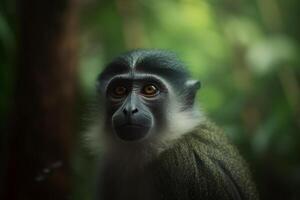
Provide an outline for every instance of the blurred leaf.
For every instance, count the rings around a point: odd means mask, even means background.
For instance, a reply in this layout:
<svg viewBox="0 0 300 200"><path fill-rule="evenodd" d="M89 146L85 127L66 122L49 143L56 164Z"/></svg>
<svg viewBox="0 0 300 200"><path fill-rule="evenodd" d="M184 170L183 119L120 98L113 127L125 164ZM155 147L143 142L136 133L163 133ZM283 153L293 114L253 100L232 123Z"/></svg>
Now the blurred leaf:
<svg viewBox="0 0 300 200"><path fill-rule="evenodd" d="M0 14L0 45L2 42L3 48L4 49L11 50L11 49L14 44L14 35L12 31L7 23L6 19ZM0 47L1 49L1 45Z"/></svg>
<svg viewBox="0 0 300 200"><path fill-rule="evenodd" d="M263 33L261 29L258 24L252 19L248 17L244 17L242 16L238 17L234 16L236 17L230 17L227 19L225 19L225 22L223 26L224 28L225 33L229 41L234 44L241 44L247 47L251 45L259 40L263 37Z"/></svg>
<svg viewBox="0 0 300 200"><path fill-rule="evenodd" d="M99 55L91 55L89 56L85 56L83 59L82 57L79 70L80 72L80 80L83 91L87 93L88 94L92 94L95 90L96 80L104 64L103 63L103 58Z"/></svg>
<svg viewBox="0 0 300 200"><path fill-rule="evenodd" d="M204 88L199 92L198 99L202 99L199 101L205 105L204 109L208 111L208 112L212 112L220 108L224 101L224 97L223 97L221 92L216 88L214 87L208 86Z"/></svg>
<svg viewBox="0 0 300 200"><path fill-rule="evenodd" d="M247 55L247 61L251 67L252 70L259 75L267 73L279 66L289 63L298 59L299 53L294 41L287 37L283 36L272 36L274 37L269 37L256 43L251 46Z"/></svg>

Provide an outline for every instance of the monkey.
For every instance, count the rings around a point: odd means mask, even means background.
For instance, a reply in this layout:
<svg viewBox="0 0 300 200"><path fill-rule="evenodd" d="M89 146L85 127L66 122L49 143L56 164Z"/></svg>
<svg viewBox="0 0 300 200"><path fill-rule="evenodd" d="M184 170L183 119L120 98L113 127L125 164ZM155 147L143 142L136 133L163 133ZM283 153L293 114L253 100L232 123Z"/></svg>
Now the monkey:
<svg viewBox="0 0 300 200"><path fill-rule="evenodd" d="M96 200L203 200L255 200L259 198L248 166L237 150L226 137L225 133L206 117L195 100L197 92L201 86L200 81L192 79L183 62L179 60L176 54L163 50L137 49L121 54L107 65L97 78L96 87L97 92L95 122L86 136L89 145L101 155L97 188Z"/></svg>

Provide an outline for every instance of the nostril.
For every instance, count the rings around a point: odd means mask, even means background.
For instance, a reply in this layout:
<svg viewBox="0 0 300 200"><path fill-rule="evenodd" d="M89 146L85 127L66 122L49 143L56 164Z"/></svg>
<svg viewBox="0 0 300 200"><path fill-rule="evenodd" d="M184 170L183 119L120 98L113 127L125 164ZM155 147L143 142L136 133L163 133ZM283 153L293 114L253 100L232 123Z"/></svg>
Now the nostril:
<svg viewBox="0 0 300 200"><path fill-rule="evenodd" d="M123 113L126 117L128 115L132 115L138 112L138 109L137 108L131 109L132 108L128 109L124 108L123 111Z"/></svg>
<svg viewBox="0 0 300 200"><path fill-rule="evenodd" d="M136 108L132 110L132 114L134 114L138 112L138 109Z"/></svg>

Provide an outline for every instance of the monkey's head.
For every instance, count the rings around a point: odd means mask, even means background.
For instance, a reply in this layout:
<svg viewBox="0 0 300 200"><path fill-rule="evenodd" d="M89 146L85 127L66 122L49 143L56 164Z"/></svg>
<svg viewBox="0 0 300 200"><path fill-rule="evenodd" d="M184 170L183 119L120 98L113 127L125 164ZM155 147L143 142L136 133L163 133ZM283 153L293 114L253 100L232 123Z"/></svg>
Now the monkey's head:
<svg viewBox="0 0 300 200"><path fill-rule="evenodd" d="M194 106L195 94L200 87L200 81L190 80L190 76L183 65L173 54L162 51L152 50L135 50L122 55L113 60L98 77L97 82L97 89L101 105L104 109L102 114L105 132L111 139L115 139L124 142L139 142L147 140L154 141L162 136L172 138L194 127L199 122L197 112Z"/></svg>

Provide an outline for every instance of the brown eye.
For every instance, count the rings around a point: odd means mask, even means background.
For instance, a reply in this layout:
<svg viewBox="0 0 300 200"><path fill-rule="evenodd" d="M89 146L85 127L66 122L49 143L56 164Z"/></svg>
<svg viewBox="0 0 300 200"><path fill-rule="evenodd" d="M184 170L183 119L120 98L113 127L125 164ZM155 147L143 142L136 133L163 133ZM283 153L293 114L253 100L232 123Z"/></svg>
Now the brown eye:
<svg viewBox="0 0 300 200"><path fill-rule="evenodd" d="M112 96L116 98L120 98L124 97L127 93L127 91L126 87L122 86L118 86L114 88L112 94Z"/></svg>
<svg viewBox="0 0 300 200"><path fill-rule="evenodd" d="M148 97L152 97L157 95L158 94L158 90L157 87L151 84L149 85L147 85L143 88L142 93L144 96Z"/></svg>

